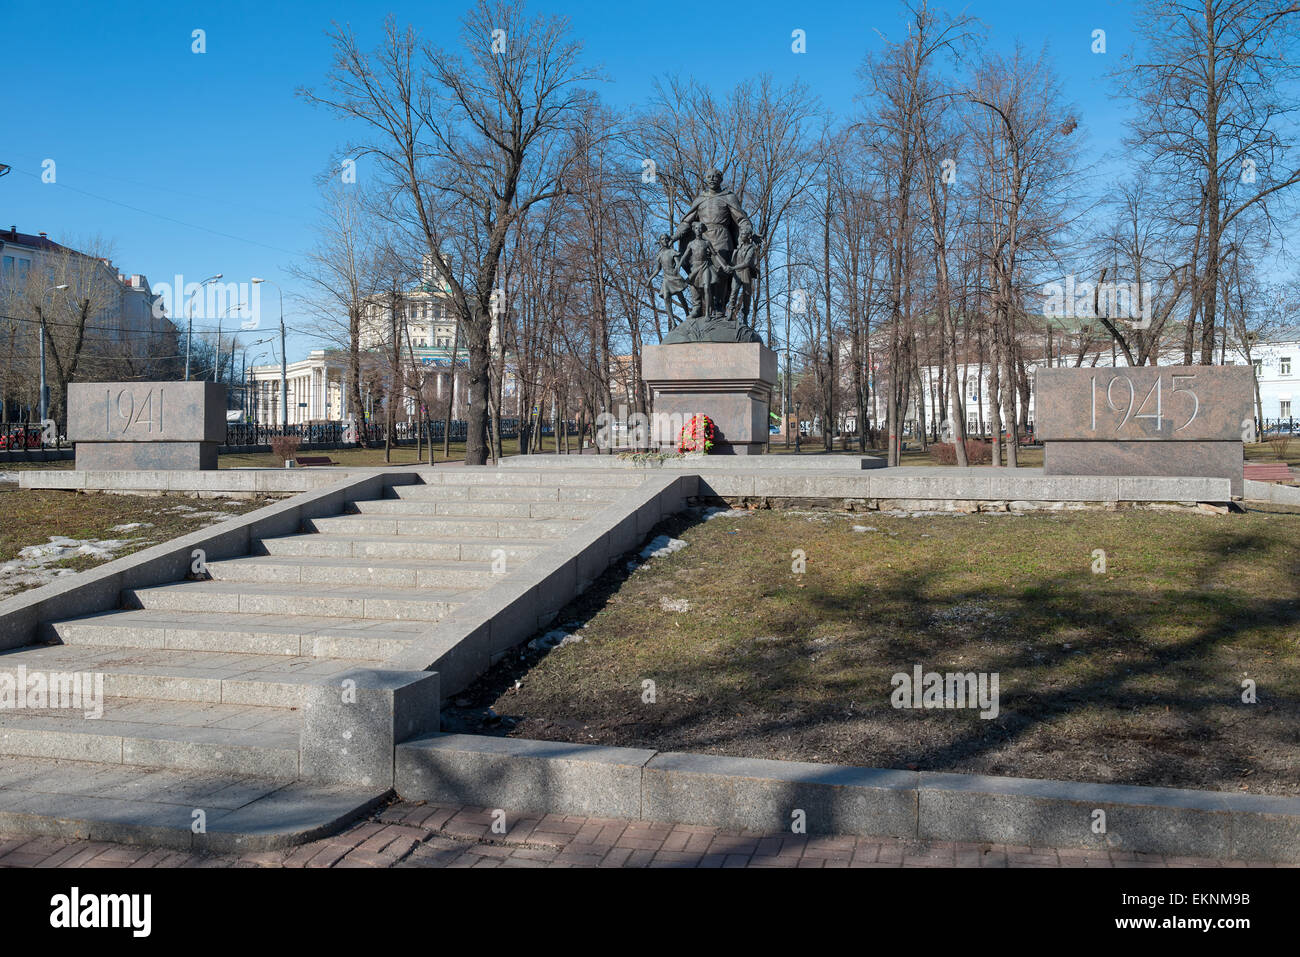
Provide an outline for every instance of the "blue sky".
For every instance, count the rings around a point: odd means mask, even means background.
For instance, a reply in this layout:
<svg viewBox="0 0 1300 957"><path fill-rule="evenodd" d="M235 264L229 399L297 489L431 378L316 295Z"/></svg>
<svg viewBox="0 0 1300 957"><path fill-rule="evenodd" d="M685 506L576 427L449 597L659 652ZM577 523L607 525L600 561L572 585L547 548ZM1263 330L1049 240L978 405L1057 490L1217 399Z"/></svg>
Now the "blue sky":
<svg viewBox="0 0 1300 957"><path fill-rule="evenodd" d="M0 59L8 79L0 115L0 160L15 169L0 181L0 225L72 243L98 234L111 243L121 271L146 274L155 285L181 273L190 283L222 271L227 282L258 276L283 281L287 295L296 289L284 271L311 242L318 196L315 178L350 137L346 125L295 97L295 88L320 82L330 62L325 32L332 20L349 23L365 41L377 39L386 12L454 43L465 0L410 3L220 2L45 4L0 0ZM604 66L603 97L619 106L644 100L656 75L691 74L721 90L742 78L769 71L781 82L800 76L838 116L853 112L857 69L866 53L899 36L902 7L895 2L755 2L728 4L660 1L652 4L550 0L530 8L569 16L591 64ZM1017 39L1032 51L1047 43L1068 94L1082 113L1088 161L1116 151L1124 117L1103 75L1131 41L1132 4L1116 2L1064 3L974 0L963 9L985 22L992 45L1008 49ZM291 361L314 344L304 336L290 336ZM1093 29L1106 30L1107 54L1091 53ZM807 53L791 53L791 31L806 31ZM194 29L206 31L206 54L190 52ZM289 327L310 324L287 297ZM56 183L41 182L42 163L54 159Z"/></svg>

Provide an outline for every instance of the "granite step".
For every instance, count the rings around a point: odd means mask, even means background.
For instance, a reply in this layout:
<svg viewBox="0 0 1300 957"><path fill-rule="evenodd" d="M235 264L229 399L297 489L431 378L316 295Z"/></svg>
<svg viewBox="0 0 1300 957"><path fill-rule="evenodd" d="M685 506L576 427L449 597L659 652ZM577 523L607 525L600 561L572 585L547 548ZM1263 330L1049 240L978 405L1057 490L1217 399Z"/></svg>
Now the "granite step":
<svg viewBox="0 0 1300 957"><path fill-rule="evenodd" d="M206 568L216 581L271 582L318 584L370 585L394 588L480 588L489 586L494 578L491 562L449 561L424 561L409 559L327 557L304 555L300 556L257 556L209 562Z"/></svg>
<svg viewBox="0 0 1300 957"><path fill-rule="evenodd" d="M380 661L404 649L407 643L426 631L429 623L342 617L134 610L120 610L47 623L42 628L42 639L75 646L164 649L219 652L313 658L338 657Z"/></svg>
<svg viewBox="0 0 1300 957"><path fill-rule="evenodd" d="M88 718L85 708L0 710L0 755L222 772L292 779L298 776L300 716L293 708L104 697L101 718Z"/></svg>
<svg viewBox="0 0 1300 957"><path fill-rule="evenodd" d="M616 487L583 485L504 486L500 485L452 485L414 484L389 486L386 491L386 498L414 501L482 501L551 502L560 501L611 502L627 490L627 486Z"/></svg>
<svg viewBox="0 0 1300 957"><path fill-rule="evenodd" d="M422 517L453 517L539 519L587 519L599 505L589 501L554 501L536 502L505 500L448 501L393 499L355 501L348 505L349 514Z"/></svg>
<svg viewBox="0 0 1300 957"><path fill-rule="evenodd" d="M471 539L526 538L541 540L554 540L571 534L577 526L576 521L563 519L521 519L459 518L428 516L403 516L344 515L310 519L303 522L303 531L329 535L361 536L386 535Z"/></svg>
<svg viewBox="0 0 1300 957"><path fill-rule="evenodd" d="M272 850L306 842L329 834L378 807L389 796L387 790L371 787L305 785L289 776L250 776L223 769L186 770L31 757L0 756L0 833L76 838L193 851L224 853ZM203 829L195 829L196 811L202 811Z"/></svg>
<svg viewBox="0 0 1300 957"><path fill-rule="evenodd" d="M102 674L102 694L109 697L279 707L300 707L303 687L328 681L356 667L374 667L379 663L371 659L329 658L181 650L122 648L81 645L55 645L0 652L0 673L17 677L23 669L29 677L35 672L51 675L79 676L83 682Z"/></svg>
<svg viewBox="0 0 1300 957"><path fill-rule="evenodd" d="M275 582L243 582L197 581L123 590L123 607L134 609L227 613L298 615L350 618L423 620L432 622L441 619L467 597L465 590L380 588L354 585L299 585Z"/></svg>
<svg viewBox="0 0 1300 957"><path fill-rule="evenodd" d="M253 543L253 555L328 557L332 558L399 559L466 561L473 562L494 560L500 551L509 562L529 560L544 551L551 544L545 540L518 538L465 539L442 537L419 538L412 536L380 535L352 535L321 533L261 539Z"/></svg>
<svg viewBox="0 0 1300 957"><path fill-rule="evenodd" d="M648 479L649 474L636 471L615 469L603 470L597 474L586 468L564 470L556 468L536 469L502 469L450 468L436 471L425 479L426 485L491 485L509 487L542 486L600 486L612 488L629 488L638 486Z"/></svg>

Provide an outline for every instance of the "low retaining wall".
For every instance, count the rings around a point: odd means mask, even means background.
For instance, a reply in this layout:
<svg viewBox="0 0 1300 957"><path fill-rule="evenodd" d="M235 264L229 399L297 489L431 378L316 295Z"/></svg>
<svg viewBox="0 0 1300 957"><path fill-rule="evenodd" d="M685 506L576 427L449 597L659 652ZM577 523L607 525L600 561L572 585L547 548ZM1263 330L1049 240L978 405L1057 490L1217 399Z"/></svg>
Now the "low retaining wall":
<svg viewBox="0 0 1300 957"><path fill-rule="evenodd" d="M1291 486L1270 482L1264 482L1246 479L1243 483L1244 487L1243 498L1249 501L1268 502L1277 504L1300 505L1300 487Z"/></svg>
<svg viewBox="0 0 1300 957"><path fill-rule="evenodd" d="M20 488L139 494L193 494L219 496L290 495L328 487L341 482L388 474L415 474L414 469L396 466L376 468L264 468L201 470L29 470L19 473Z"/></svg>
<svg viewBox="0 0 1300 957"><path fill-rule="evenodd" d="M1109 505L1124 503L1226 503L1231 501L1230 480L1218 477L1110 476L1050 476L1034 468L1006 469L945 467L884 467L880 458L836 456L748 456L634 460L608 456L575 456L549 455L513 457L502 461L503 468L641 469L691 473L699 477L699 496L734 500L813 499L902 502L924 508L927 502L951 508L978 503L1017 503L1048 502L1066 505L1081 503Z"/></svg>
<svg viewBox="0 0 1300 957"><path fill-rule="evenodd" d="M404 799L508 809L516 813L628 818L788 834L797 812L802 811L808 833L874 835L905 839L1089 848L1239 860L1300 861L1300 798L1205 791L863 768L468 735L434 734L397 745L395 790ZM1104 813L1104 832L1095 831L1099 811Z"/></svg>
<svg viewBox="0 0 1300 957"><path fill-rule="evenodd" d="M252 539L298 533L305 519L340 514L349 499L382 497L386 484L411 484L418 478L415 472L377 471L341 478L334 474L332 484L190 533L0 601L0 650L34 643L41 623L120 608L122 590L160 585L181 580L190 572L193 549L202 549L209 561L247 555ZM219 476L216 471L201 474ZM115 473L129 477L135 473Z"/></svg>
<svg viewBox="0 0 1300 957"><path fill-rule="evenodd" d="M991 470L978 468L912 467L858 472L809 474L794 470L774 474L700 471L700 495L731 499L816 498L867 501L886 500L916 503L1026 502L1119 504L1127 502L1226 503L1231 500L1229 479L1193 477L1045 476L1040 469Z"/></svg>
<svg viewBox="0 0 1300 957"><path fill-rule="evenodd" d="M511 456L500 460L501 467L516 468L550 468L566 470L587 469L658 469L695 472L707 470L737 471L743 473L788 470L798 472L817 470L853 471L885 468L887 463L880 457L843 454L814 453L795 455L701 455L660 458L654 453L641 453L642 457L601 454L546 454Z"/></svg>

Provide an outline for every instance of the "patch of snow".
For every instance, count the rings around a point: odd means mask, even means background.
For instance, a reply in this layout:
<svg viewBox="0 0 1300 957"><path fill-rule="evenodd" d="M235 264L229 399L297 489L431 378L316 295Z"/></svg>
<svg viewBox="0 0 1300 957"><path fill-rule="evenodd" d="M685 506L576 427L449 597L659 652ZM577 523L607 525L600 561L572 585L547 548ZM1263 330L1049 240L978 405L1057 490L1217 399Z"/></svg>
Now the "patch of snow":
<svg viewBox="0 0 1300 957"><path fill-rule="evenodd" d="M651 540L639 553L640 559L647 559L665 556L686 547L688 543L683 540L671 538L665 535L660 535Z"/></svg>
<svg viewBox="0 0 1300 957"><path fill-rule="evenodd" d="M688 600L684 599L672 599L665 597L661 597L660 602L660 610L667 612L683 613L690 610L690 604Z"/></svg>
<svg viewBox="0 0 1300 957"><path fill-rule="evenodd" d="M851 531L861 533L878 531L877 527L858 525L854 525Z"/></svg>
<svg viewBox="0 0 1300 957"><path fill-rule="evenodd" d="M541 636L528 642L528 648L535 651L548 650L552 648L563 647L569 644L580 642L584 640L581 636L571 634L562 629L552 629Z"/></svg>
<svg viewBox="0 0 1300 957"><path fill-rule="evenodd" d="M18 560L39 561L47 563L74 557L87 556L106 560L114 557L114 552L134 541L129 539L83 540L73 539L61 536L51 536L49 542L45 544L25 547L18 552Z"/></svg>
<svg viewBox="0 0 1300 957"><path fill-rule="evenodd" d="M0 566L0 597L28 588L47 584L57 578L77 573L75 569L50 567L57 563L73 557L90 557L106 561L116 557L116 553L126 546L140 542L141 538L80 540L61 536L51 536L47 543L25 547L20 550L17 558Z"/></svg>
<svg viewBox="0 0 1300 957"><path fill-rule="evenodd" d="M745 517L749 517L752 513L747 510L718 507L709 507L704 509L702 517L706 522L721 517L733 517L738 518Z"/></svg>
<svg viewBox="0 0 1300 957"><path fill-rule="evenodd" d="M137 522L113 526L109 531L121 533L134 531L143 528L149 528L153 527L153 523Z"/></svg>

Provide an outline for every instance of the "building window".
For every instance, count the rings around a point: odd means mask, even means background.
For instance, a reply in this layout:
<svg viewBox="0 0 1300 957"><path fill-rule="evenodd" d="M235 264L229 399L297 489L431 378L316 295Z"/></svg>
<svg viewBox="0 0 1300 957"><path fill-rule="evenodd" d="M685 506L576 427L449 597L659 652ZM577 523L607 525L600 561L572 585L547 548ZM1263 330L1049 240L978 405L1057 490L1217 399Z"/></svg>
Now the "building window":
<svg viewBox="0 0 1300 957"><path fill-rule="evenodd" d="M1282 400L1280 403L1280 417L1287 418L1291 417L1292 414L1291 409L1291 400Z"/></svg>
<svg viewBox="0 0 1300 957"><path fill-rule="evenodd" d="M1263 359L1254 359L1253 362L1254 371L1257 376L1262 375L1263 371Z"/></svg>
<svg viewBox="0 0 1300 957"><path fill-rule="evenodd" d="M1291 374L1291 356L1279 358L1279 375L1288 376Z"/></svg>

